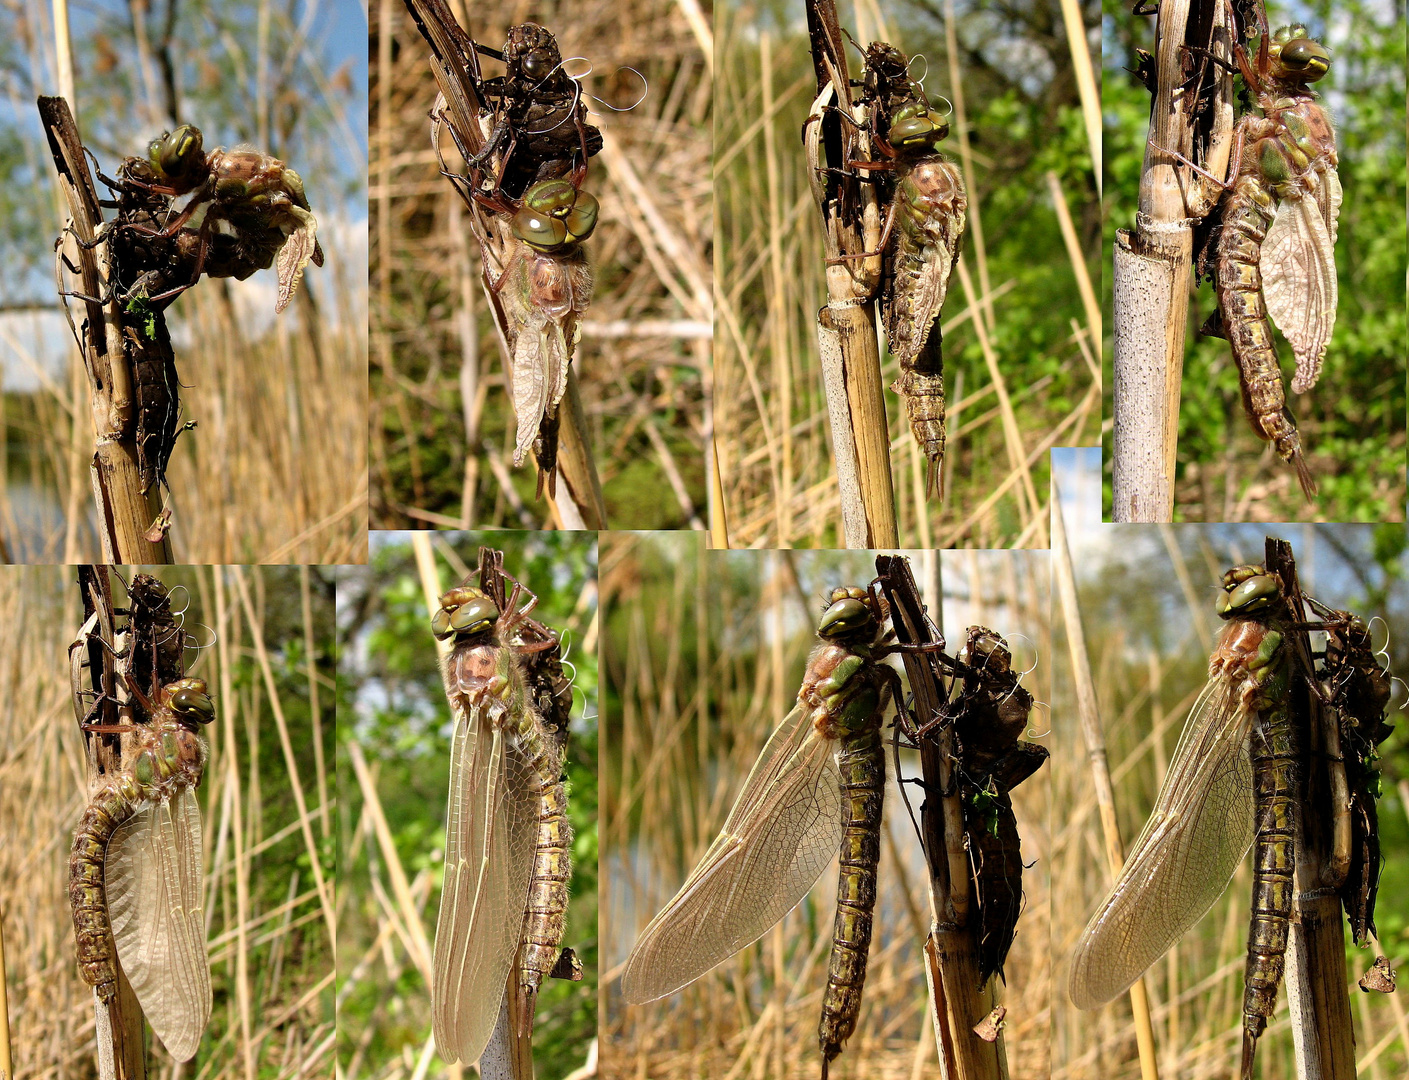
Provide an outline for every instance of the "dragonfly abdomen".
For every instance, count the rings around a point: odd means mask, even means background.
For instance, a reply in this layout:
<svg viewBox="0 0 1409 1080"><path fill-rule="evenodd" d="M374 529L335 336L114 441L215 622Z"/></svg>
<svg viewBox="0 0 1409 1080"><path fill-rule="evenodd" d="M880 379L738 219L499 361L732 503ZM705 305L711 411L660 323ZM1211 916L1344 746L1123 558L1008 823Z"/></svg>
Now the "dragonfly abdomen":
<svg viewBox="0 0 1409 1080"><path fill-rule="evenodd" d="M819 1045L827 1063L834 1059L856 1027L864 984L877 894L876 873L878 864L885 776L884 756L879 729L873 729L847 741L837 756L848 813L841 848L837 909L827 983L819 1029Z"/></svg>
<svg viewBox="0 0 1409 1080"><path fill-rule="evenodd" d="M525 912L520 959L520 983L526 1008L525 1024L531 1020L534 1002L539 987L556 962L564 934L569 881L571 876L571 849L573 833L566 814L567 806L563 783L557 779L558 766L545 744L541 755L542 767L553 772L540 772L541 777L554 779L545 783L540 794L540 809L536 849Z"/></svg>
<svg viewBox="0 0 1409 1080"><path fill-rule="evenodd" d="M104 890L104 858L108 843L117 827L132 816L141 798L141 789L132 777L120 776L100 790L85 810L74 839L70 863L70 896L80 970L85 981L95 988L100 1001L108 1002L117 994L113 944Z"/></svg>
<svg viewBox="0 0 1409 1080"><path fill-rule="evenodd" d="M1244 407L1253 430L1262 440L1272 442L1280 457L1296 469L1303 488L1313 494L1315 488L1303 458L1298 431L1286 404L1282 375L1263 294L1263 278L1260 265L1262 244L1276 211L1270 194L1255 177L1241 175L1228 199L1219 246L1217 277L1218 295L1223 324L1239 369Z"/></svg>
<svg viewBox="0 0 1409 1080"><path fill-rule="evenodd" d="M1252 1049L1272 1013L1283 974L1293 896L1295 809L1298 795L1297 746L1290 710L1283 692L1282 699L1267 712L1252 733L1251 747L1256 815L1254 877L1244 996L1244 1077L1250 1075ZM1285 692L1286 676L1275 680Z"/></svg>

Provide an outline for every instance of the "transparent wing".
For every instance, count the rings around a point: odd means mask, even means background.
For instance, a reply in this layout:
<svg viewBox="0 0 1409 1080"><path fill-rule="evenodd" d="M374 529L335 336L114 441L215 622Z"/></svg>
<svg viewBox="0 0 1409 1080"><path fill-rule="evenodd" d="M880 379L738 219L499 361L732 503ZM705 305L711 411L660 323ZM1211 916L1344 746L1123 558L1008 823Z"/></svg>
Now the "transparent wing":
<svg viewBox="0 0 1409 1080"><path fill-rule="evenodd" d="M622 983L624 997L635 1004L657 999L684 987L739 950L758 939L802 899L839 850L844 828L840 776L834 757L835 743L815 733L808 710L796 707L771 736L750 773L720 833L677 894L642 933L627 964Z"/></svg>
<svg viewBox="0 0 1409 1080"><path fill-rule="evenodd" d="M1297 362L1292 388L1300 394L1314 386L1320 374L1324 354L1334 328L1338 303L1338 283L1334 257L1334 232L1339 203L1339 184L1332 170L1324 187L1327 196L1322 200L1308 195L1283 199L1264 240L1260 256L1265 304L1273 322L1292 346ZM1334 183L1334 199L1329 190Z"/></svg>
<svg viewBox="0 0 1409 1080"><path fill-rule="evenodd" d="M115 830L105 854L105 884L113 936L119 958L149 1024L174 1059L185 1062L195 1055L213 1006L204 922L201 822L195 792L188 788L166 802L148 805Z"/></svg>
<svg viewBox="0 0 1409 1080"><path fill-rule="evenodd" d="M316 239L316 220L312 214L298 207L289 207L287 211L297 217L301 224L286 239L278 253L276 263L279 284L276 305L276 313L280 313L287 307L301 280L305 267L312 258L318 265L322 265L322 253Z"/></svg>
<svg viewBox="0 0 1409 1080"><path fill-rule="evenodd" d="M1086 927L1072 959L1069 988L1072 1001L1081 1009L1095 1008L1122 993L1211 907L1223 892L1254 837L1252 774L1247 743L1252 715L1241 703L1241 680L1221 676L1211 679L1192 708L1150 818L1133 847L1118 881Z"/></svg>
<svg viewBox="0 0 1409 1080"><path fill-rule="evenodd" d="M501 731L481 709L459 717L452 743L445 872L434 950L433 1025L437 1047L444 1059L476 1062L490 1037L519 944L536 841L538 784L517 735Z"/></svg>

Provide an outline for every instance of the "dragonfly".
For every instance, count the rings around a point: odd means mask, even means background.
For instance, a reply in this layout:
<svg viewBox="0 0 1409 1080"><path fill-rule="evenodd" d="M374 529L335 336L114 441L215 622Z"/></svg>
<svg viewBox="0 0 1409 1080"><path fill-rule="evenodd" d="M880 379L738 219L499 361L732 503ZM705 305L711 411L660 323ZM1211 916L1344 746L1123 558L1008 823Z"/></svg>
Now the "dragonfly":
<svg viewBox="0 0 1409 1080"><path fill-rule="evenodd" d="M867 588L841 587L831 591L816 630L819 641L809 660L795 706L767 740L720 832L674 898L656 916L637 939L623 975L622 991L626 1001L640 1005L678 991L759 938L802 900L839 850L841 854L834 936L818 1034L823 1076L855 1029L865 977L875 900L885 769L880 726L889 701L904 707L898 672L880 662L889 654L914 647L891 643L886 602L873 585Z"/></svg>
<svg viewBox="0 0 1409 1080"><path fill-rule="evenodd" d="M927 494L938 495L945 444L945 409L942 353L937 322L959 254L966 221L967 197L959 169L940 153L939 146L950 132L947 116L932 108L921 85L909 76L906 54L886 42L872 42L865 52L862 103L867 107L872 146L881 160L849 163L851 168L894 172L896 177L879 246L883 253L880 307L889 347L899 364L901 373L891 388L905 399L912 433L927 458Z"/></svg>
<svg viewBox="0 0 1409 1080"><path fill-rule="evenodd" d="M1336 319L1339 289L1334 254L1342 192L1337 171L1338 159L1331 117L1310 86L1330 71L1330 54L1297 23L1268 34L1264 24L1255 60L1240 44L1235 50L1238 66L1258 108L1240 118L1234 129L1228 183L1198 170L1222 189L1213 273L1219 305L1203 332L1228 339L1240 373L1244 410L1258 438L1272 443L1280 457L1293 468L1306 499L1314 498L1317 486L1305 461L1295 421L1288 407L1272 327L1280 329L1292 347L1296 363L1292 390L1303 394L1317 383Z"/></svg>
<svg viewBox="0 0 1409 1080"><path fill-rule="evenodd" d="M203 134L196 125L185 124L151 142L147 159L132 157L123 162L116 181L104 181L120 192L133 192L128 202L135 202L146 216L155 216L151 196L169 201L158 222L139 223L132 214L124 221L120 200L118 228L165 242L166 262L152 269L140 294L148 306L170 300L195 284L201 274L242 280L277 263L278 285L276 313L283 312L293 297L309 262L322 267L324 256L300 174L272 155L250 148L204 150Z"/></svg>
<svg viewBox="0 0 1409 1080"><path fill-rule="evenodd" d="M94 792L75 835L70 862L70 891L80 972L102 1003L111 1002L117 991L116 956L154 1033L178 1062L194 1057L213 1006L205 938L201 825L195 793L208 756L199 728L214 721L214 708L203 679L185 678L166 684L150 700L129 675L131 697L147 722L128 726L88 726L93 731L138 730L129 765Z"/></svg>
<svg viewBox="0 0 1409 1080"><path fill-rule="evenodd" d="M432 111L432 141L441 169L473 212L474 227L482 248L484 285L506 348L510 390L516 421L514 464L520 467L532 450L539 470L537 490L555 496L559 408L580 334L580 318L592 299L593 277L582 246L595 228L600 207L595 197L582 189L591 159L602 147L601 131L589 123L581 83L567 74L554 34L536 23L512 25L502 52L479 45L464 32L441 0L407 4L441 63L461 70L476 100L456 89L457 107L452 113L442 93ZM440 146L440 128L446 123L468 170L463 174L449 167ZM481 76L480 54L503 60L506 74L489 80ZM457 112L474 109L473 116L457 124ZM460 130L465 122L480 125L473 131Z"/></svg>
<svg viewBox="0 0 1409 1080"><path fill-rule="evenodd" d="M530 1032L539 986L556 962L563 934L572 838L562 780L562 742L538 713L535 689L525 680L525 658L557 648L557 637L529 617L538 600L516 581L501 605L483 573L480 586L465 582L442 595L430 625L436 638L454 643L441 668L454 719L445 868L433 959L433 1029L438 1050L447 1061L476 1062L490 1040L511 972L518 967L519 1007L512 1021L522 1037Z"/></svg>
<svg viewBox="0 0 1409 1080"><path fill-rule="evenodd" d="M1242 1011L1242 1078L1251 1078L1256 1043L1273 1011L1284 967L1293 890L1295 823L1300 803L1305 734L1292 706L1292 680L1300 671L1314 692L1312 673L1304 670L1294 634L1329 624L1304 622L1290 602L1280 575L1260 565L1242 565L1224 573L1215 608L1224 623L1210 658L1207 683L1192 706L1150 818L1132 847L1121 874L1083 932L1072 959L1068 994L1079 1008L1096 1008L1122 993L1208 911L1222 893L1250 847L1256 846L1252 905ZM1332 682L1350 670L1341 665Z"/></svg>

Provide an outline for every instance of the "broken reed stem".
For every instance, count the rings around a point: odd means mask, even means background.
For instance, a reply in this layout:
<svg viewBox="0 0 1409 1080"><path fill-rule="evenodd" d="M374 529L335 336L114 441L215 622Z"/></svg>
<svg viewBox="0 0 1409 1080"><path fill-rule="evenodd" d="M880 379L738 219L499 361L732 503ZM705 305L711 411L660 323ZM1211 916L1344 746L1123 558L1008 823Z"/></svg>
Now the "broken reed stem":
<svg viewBox="0 0 1409 1080"><path fill-rule="evenodd" d="M1293 709L1304 718L1303 731L1309 740L1302 753L1309 766L1305 771L1300 804L1308 809L1297 815L1292 923L1286 957L1286 991L1298 1076L1302 1080L1354 1080L1356 1073L1353 1029L1349 1000L1341 900L1335 888L1339 883L1329 867L1334 847L1332 783L1328 772L1332 759L1325 739L1335 719L1300 679L1293 689ZM1265 543L1265 565L1281 577L1294 619L1307 619L1290 543L1268 536ZM1304 630L1294 635L1301 664L1312 662Z"/></svg>
<svg viewBox="0 0 1409 1080"><path fill-rule="evenodd" d="M1118 522L1172 521L1179 411L1195 223L1211 209L1216 197L1201 178L1154 146L1170 149L1194 160L1196 118L1184 110L1186 45L1206 49L1208 41L1224 46L1223 60L1232 57L1224 7L1218 0L1168 0L1160 4L1156 22L1156 87L1140 185L1136 231L1118 230L1114 252L1113 519ZM1226 174L1232 127L1232 75L1218 75L1212 104L1215 119L1202 166L1215 175ZM1212 29L1207 40L1200 40L1200 27Z"/></svg>
<svg viewBox="0 0 1409 1080"><path fill-rule="evenodd" d="M8 1011L8 986L5 974L6 970L4 938L4 912L0 909L0 1080L13 1080L13 1069L10 1042L10 1031Z"/></svg>
<svg viewBox="0 0 1409 1080"><path fill-rule="evenodd" d="M1066 537L1060 492L1054 480L1051 495L1053 539L1052 554L1077 697L1079 719L1091 769L1105 847L1105 857L1111 883L1117 879L1123 866L1124 850L1115 811L1112 785L1096 695L1086 648L1084 630L1077 598L1071 559ZM1159 1080L1148 997L1143 974L1129 990L1139 1055L1142 1080Z"/></svg>
<svg viewBox="0 0 1409 1080"><path fill-rule="evenodd" d="M559 432L558 469L567 489L571 505L557 503L560 514L576 511L576 521L570 523L564 516L564 526L575 529L602 530L607 528L607 518L601 484L586 434L586 419L581 403L578 378L575 367L568 365L566 392L559 406Z"/></svg>
<svg viewBox="0 0 1409 1080"><path fill-rule="evenodd" d="M928 796L921 807L921 831L928 873L931 922L924 950L930 1012L942 1074L951 1080L1007 1080L1006 1058L1000 1028L993 1042L980 1038L974 1030L992 1008L992 995L981 985L976 921L970 917L975 908L970 895L970 879L958 787L953 772L958 750L952 725L944 723L919 742L920 765L926 793L949 792L936 799ZM906 557L877 555L876 568L891 609L892 625L900 644L928 643L943 639L928 616ZM913 714L921 725L942 716L947 697L933 654L901 653L914 700Z"/></svg>
<svg viewBox="0 0 1409 1080"><path fill-rule="evenodd" d="M107 562L129 564L167 564L173 560L165 531L156 543L144 535L161 512L159 482L143 495L133 419L132 375L123 345L122 310L115 297L106 304L83 300L87 322L83 334L83 353L90 389L95 451L89 466L96 506L96 521ZM38 107L78 244L64 243L79 264L81 289L86 296L100 298L108 286L108 275L99 264L95 237L104 219L70 105L63 97L39 97Z"/></svg>

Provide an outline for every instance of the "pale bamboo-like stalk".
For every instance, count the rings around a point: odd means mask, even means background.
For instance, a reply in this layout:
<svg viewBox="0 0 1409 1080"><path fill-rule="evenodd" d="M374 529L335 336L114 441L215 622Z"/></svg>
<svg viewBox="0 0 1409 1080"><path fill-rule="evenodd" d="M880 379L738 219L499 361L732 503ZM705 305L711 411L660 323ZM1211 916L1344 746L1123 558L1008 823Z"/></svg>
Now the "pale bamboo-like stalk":
<svg viewBox="0 0 1409 1080"><path fill-rule="evenodd" d="M1210 13L1203 24L1214 26L1214 51L1226 61L1231 57L1231 27L1226 24L1227 5L1219 0L1165 0L1159 6L1156 27L1156 88L1140 186L1136 231L1118 230L1114 252L1113 519L1119 522L1151 522L1172 520L1179 406L1192 264L1194 223L1210 210L1216 197L1205 180L1164 152L1171 149L1194 161L1194 115L1184 109L1185 45L1204 48L1205 42L1188 40L1192 32L1191 9L1196 2ZM1216 177L1226 175L1233 120L1231 73L1216 74L1213 133L1201 166Z"/></svg>
<svg viewBox="0 0 1409 1080"><path fill-rule="evenodd" d="M1124 862L1124 849L1115 812L1113 792L1098 704L1086 649L1084 628L1077 599L1072 564L1066 536L1060 494L1054 481L1052 497L1053 560L1071 661L1081 727L1089 759L1105 845L1106 862L1111 882L1118 878ZM1143 1080L1158 1080L1153 1031L1143 974L1129 990Z"/></svg>
<svg viewBox="0 0 1409 1080"><path fill-rule="evenodd" d="M10 1043L10 1031L8 1007L8 986L6 976L4 933L4 913L0 910L0 1080L13 1080L14 1076Z"/></svg>

